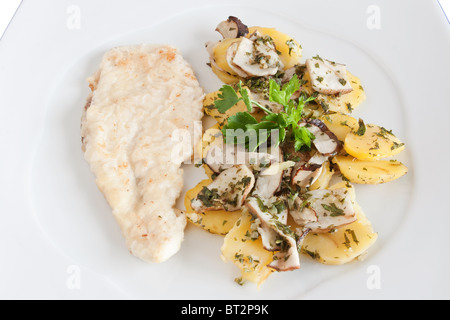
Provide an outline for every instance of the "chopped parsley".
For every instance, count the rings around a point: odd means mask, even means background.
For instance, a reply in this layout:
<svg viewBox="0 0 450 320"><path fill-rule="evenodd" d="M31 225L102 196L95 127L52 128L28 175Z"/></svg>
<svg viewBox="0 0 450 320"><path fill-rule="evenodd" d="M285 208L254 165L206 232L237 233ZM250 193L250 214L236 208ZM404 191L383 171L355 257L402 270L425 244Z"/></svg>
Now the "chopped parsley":
<svg viewBox="0 0 450 320"><path fill-rule="evenodd" d="M286 45L288 46L289 50L289 55L291 56L292 51L297 49L297 46L294 40L293 39L289 39L291 40L286 41Z"/></svg>
<svg viewBox="0 0 450 320"><path fill-rule="evenodd" d="M345 215L344 211L341 209L337 207L335 203L331 203L330 205L324 204L322 204L322 206L323 208L331 213L330 216L333 217L341 216Z"/></svg>
<svg viewBox="0 0 450 320"><path fill-rule="evenodd" d="M203 187L203 188L197 197L206 207L210 207L214 206L215 201L220 198L219 194L217 189L213 189L211 190L206 187Z"/></svg>
<svg viewBox="0 0 450 320"><path fill-rule="evenodd" d="M364 121L361 119L359 119L359 127L357 131L356 130L356 135L360 136L364 136L364 135L366 132L366 127Z"/></svg>

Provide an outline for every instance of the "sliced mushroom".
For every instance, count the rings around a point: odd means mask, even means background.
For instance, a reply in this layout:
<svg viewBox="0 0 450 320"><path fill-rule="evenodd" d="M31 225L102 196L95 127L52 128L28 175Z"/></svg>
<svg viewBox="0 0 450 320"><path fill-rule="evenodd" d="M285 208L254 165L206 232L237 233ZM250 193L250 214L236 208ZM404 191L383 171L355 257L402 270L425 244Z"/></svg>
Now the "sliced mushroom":
<svg viewBox="0 0 450 320"><path fill-rule="evenodd" d="M270 36L266 36L261 34L257 31L255 31L250 38L254 42L255 52L255 61L263 68L278 68L278 70L283 70L284 66L282 62L273 40Z"/></svg>
<svg viewBox="0 0 450 320"><path fill-rule="evenodd" d="M326 232L338 228L356 221L356 214L351 197L347 189L343 188L334 190L325 190L321 189L307 192L295 200L293 208L290 208L289 213L297 224L309 229L313 232Z"/></svg>
<svg viewBox="0 0 450 320"><path fill-rule="evenodd" d="M283 177L283 170L273 175L260 175L256 180L255 186L254 190L252 194L261 198L266 199L270 198L280 189Z"/></svg>
<svg viewBox="0 0 450 320"><path fill-rule="evenodd" d="M232 60L234 65L240 68L250 76L266 76L275 75L279 70L283 68L283 65L279 56L271 39L260 36L252 36L251 39L247 38L242 38L239 44L234 57Z"/></svg>
<svg viewBox="0 0 450 320"><path fill-rule="evenodd" d="M220 173L212 183L206 187L203 188L196 198L191 201L191 206L196 212L200 213L206 211L222 210L223 209L227 211L235 211L241 209L248 195L254 187L255 181L254 175L248 167L244 165L240 165L229 168Z"/></svg>
<svg viewBox="0 0 450 320"><path fill-rule="evenodd" d="M245 164L245 161L241 163L237 163L236 159L238 152L243 152L246 150L242 150L231 144L226 144L221 138L221 142L209 148L203 161L214 173L219 173L236 165L241 164Z"/></svg>
<svg viewBox="0 0 450 320"><path fill-rule="evenodd" d="M323 163L329 158L319 153L317 153L307 162L300 162L294 167L291 180L292 184L297 185L303 188L306 188L310 186L318 179L322 172L323 168Z"/></svg>
<svg viewBox="0 0 450 320"><path fill-rule="evenodd" d="M226 59L228 64L233 71L239 76L243 78L245 78L249 77L249 74L247 73L234 63L233 60L235 58L239 44L240 43L233 43L227 50Z"/></svg>
<svg viewBox="0 0 450 320"><path fill-rule="evenodd" d="M299 165L298 168L294 168L294 173L292 177L292 183L301 187L306 188L310 186L317 180L320 175L322 171L322 165L305 163L307 164Z"/></svg>
<svg viewBox="0 0 450 320"><path fill-rule="evenodd" d="M278 152L279 156L276 159L274 158L270 166L262 169L256 180L255 187L252 194L261 198L266 199L271 198L274 194L280 190L283 179L285 172L295 165L295 162L289 161L283 162L279 162L283 160L283 155L280 147L276 147L275 149L271 150L271 154Z"/></svg>
<svg viewBox="0 0 450 320"><path fill-rule="evenodd" d="M298 197L294 200L293 206L294 207L290 208L289 214L293 217L295 222L299 225L304 226L312 222L316 222L318 221L318 217L315 211L305 207L309 204L309 202L303 198Z"/></svg>
<svg viewBox="0 0 450 320"><path fill-rule="evenodd" d="M249 32L249 31L248 27L244 24L243 24L241 20L236 17L232 16L230 16L227 20L223 21L217 26L216 31L220 33L223 37L224 39L227 38L238 38L246 36Z"/></svg>
<svg viewBox="0 0 450 320"><path fill-rule="evenodd" d="M255 216L259 222L258 232L260 233L264 248L270 251L276 251L273 261L267 266L278 271L288 271L298 269L300 268L300 260L297 248L296 235L286 224L284 218L279 215L271 213L269 208L264 204L263 200L256 197L249 197L246 203L246 206L251 214ZM284 216L280 215L283 217L286 215L286 209L284 206L280 213L284 212Z"/></svg>
<svg viewBox="0 0 450 320"><path fill-rule="evenodd" d="M279 232L271 226L277 221L281 224L280 217L275 213L269 212L269 207L267 204L268 200L264 201L262 198L252 196L248 198L246 202L246 206L249 211L256 219L255 221L258 223L257 228L258 232L261 236L263 246L266 250L271 251L277 251L281 250L281 244Z"/></svg>
<svg viewBox="0 0 450 320"><path fill-rule="evenodd" d="M254 220L258 223L257 229L262 238L264 248L269 251L278 251L282 249L282 241L280 241L280 232L277 230L276 225L284 225L287 221L287 210L282 199L274 197L270 199L265 199L255 196L250 196L246 202L246 207L253 216L258 219Z"/></svg>
<svg viewBox="0 0 450 320"><path fill-rule="evenodd" d="M278 159L280 159L277 153L273 153L269 150L268 149L268 153L262 152L248 152L247 155L248 166L250 166L253 170L257 171L261 171L268 167L271 163L275 163L281 161Z"/></svg>
<svg viewBox="0 0 450 320"><path fill-rule="evenodd" d="M336 63L317 56L311 59L307 59L306 62L307 69L310 75L312 86L315 91L329 95L344 94L354 91L348 79L346 67L345 65Z"/></svg>
<svg viewBox="0 0 450 320"><path fill-rule="evenodd" d="M252 170L259 171L265 168L274 162L279 162L281 158L279 148L272 150L267 150L267 152L249 152L241 145L226 144L223 140L210 148L209 148L203 161L213 172L218 173L233 166L244 164L251 168Z"/></svg>
<svg viewBox="0 0 450 320"><path fill-rule="evenodd" d="M268 176L277 175L280 173L282 173L292 167L295 166L296 163L292 161L287 161L283 162L277 162L270 165L271 166L267 168L262 171L260 175L263 176Z"/></svg>
<svg viewBox="0 0 450 320"><path fill-rule="evenodd" d="M307 228L297 228L296 227L295 232L297 236L297 246L298 248L302 246L301 245L303 241L306 237L311 231L311 229Z"/></svg>
<svg viewBox="0 0 450 320"><path fill-rule="evenodd" d="M326 156L334 156L343 148L341 143L334 133L330 131L326 125L320 120L316 119L312 119L298 124L307 128L315 137L313 143L317 150L322 154Z"/></svg>
<svg viewBox="0 0 450 320"><path fill-rule="evenodd" d="M284 84L288 83L294 76L297 72L297 67L299 66L294 66L286 70L285 71L281 80L281 83Z"/></svg>
<svg viewBox="0 0 450 320"><path fill-rule="evenodd" d="M285 253L284 251L276 253L274 256L274 260L267 266L279 272L292 271L300 268L300 260L296 240L292 237L287 237L288 247L287 251Z"/></svg>

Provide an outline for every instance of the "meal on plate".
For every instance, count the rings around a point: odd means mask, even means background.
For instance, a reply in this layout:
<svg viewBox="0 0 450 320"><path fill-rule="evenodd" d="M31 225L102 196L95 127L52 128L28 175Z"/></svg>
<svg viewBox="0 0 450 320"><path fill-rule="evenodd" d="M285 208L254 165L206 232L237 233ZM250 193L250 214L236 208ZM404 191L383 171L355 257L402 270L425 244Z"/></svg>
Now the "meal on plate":
<svg viewBox="0 0 450 320"><path fill-rule="evenodd" d="M407 167L392 157L403 151L406 147L391 131L379 125L366 123L363 119L353 117L352 113L366 98L360 79L349 71L346 65L318 55L302 60L302 47L295 39L275 29L260 27L248 27L235 16L217 25L217 30L224 39L206 44L211 69L224 84L218 91L207 94L203 104L205 114L217 120L216 124L204 132L201 146L202 164L208 177L188 192L185 197L186 216L190 222L212 233L225 236L221 254L223 260L232 262L242 270L238 282L251 281L260 285L274 272L292 271L301 268L300 260L306 256L328 265L338 265L362 258L378 236L357 202L354 184L381 184L400 178L408 172Z"/></svg>
<svg viewBox="0 0 450 320"><path fill-rule="evenodd" d="M177 252L184 237L184 231L187 221L184 213L175 208L175 203L181 192L183 185L183 172L180 166L185 159L174 159L172 152L177 144L172 138L172 134L178 129L193 133L194 122L202 120L204 92L197 80L191 67L173 46L138 45L134 46L114 48L105 54L98 70L89 80L91 92L82 117L82 144L86 159L96 177L97 185L107 200L126 240L127 247L132 254L147 262L161 262L166 260ZM191 158L190 154L184 153L185 158Z"/></svg>
<svg viewBox="0 0 450 320"><path fill-rule="evenodd" d="M116 47L105 54L98 70L89 78L90 94L83 112L81 126L82 148L100 189L108 202L125 238L128 249L135 256L147 262L164 262L179 251L187 221L210 232L225 237L221 252L223 260L232 262L242 271L237 283L250 281L260 285L274 272L292 271L301 268L300 260L307 256L324 264L335 265L344 264L364 256L378 236L356 200L355 184L381 184L400 178L408 172L407 167L393 157L405 149L405 145L388 129L352 116L352 112L367 98L360 80L348 70L346 65L318 55L302 60L302 47L295 39L273 28L248 27L236 17L230 17L215 28L224 39L206 44L211 69L224 84L218 90L205 95L192 68L175 47L164 45L141 45ZM182 163L198 153L207 178L185 194L185 211L178 210L175 205L183 187ZM195 149L174 158L180 142L172 138L177 129L187 132ZM193 126L205 116L213 117L218 122L197 139Z"/></svg>

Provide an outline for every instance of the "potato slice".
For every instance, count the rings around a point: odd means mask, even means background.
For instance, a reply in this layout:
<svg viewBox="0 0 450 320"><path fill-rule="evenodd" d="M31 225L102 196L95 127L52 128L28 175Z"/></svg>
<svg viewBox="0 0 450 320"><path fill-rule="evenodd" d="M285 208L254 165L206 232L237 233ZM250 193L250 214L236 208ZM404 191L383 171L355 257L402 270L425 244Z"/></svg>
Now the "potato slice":
<svg viewBox="0 0 450 320"><path fill-rule="evenodd" d="M217 143L222 143L222 135L221 128L217 122L215 125L205 131L201 139L201 143L197 144L197 154L201 155L202 159L206 157L208 150ZM204 169L207 176L211 179L214 173L206 164L201 165Z"/></svg>
<svg viewBox="0 0 450 320"><path fill-rule="evenodd" d="M269 36L273 39L276 49L280 52L280 56L281 60L284 65L284 69L286 70L300 63L302 55L302 49L301 45L290 36L279 31L273 28L266 28L257 26L249 28L249 33L247 37L251 36L256 30L263 35Z"/></svg>
<svg viewBox="0 0 450 320"><path fill-rule="evenodd" d="M340 141L344 142L347 135L352 132L356 132L359 126L357 119L349 115L343 113L337 112L339 113L334 113L323 115L320 118L329 129L332 133L333 132Z"/></svg>
<svg viewBox="0 0 450 320"><path fill-rule="evenodd" d="M222 134L220 125L218 123L208 129L204 132L202 137L201 144L197 144L200 149L198 149L198 154L201 154L203 158L205 157L209 149L210 148L214 146L215 144L223 142L222 138Z"/></svg>
<svg viewBox="0 0 450 320"><path fill-rule="evenodd" d="M333 95L329 95L319 94L316 100L319 104L323 107L324 111L331 111L343 113L351 113L357 107L366 99L366 95L361 83L360 79L347 71L347 76L350 83L353 89L353 91L349 93L338 96Z"/></svg>
<svg viewBox="0 0 450 320"><path fill-rule="evenodd" d="M228 84L234 84L239 82L240 78L236 76L220 70L216 68L216 67L212 65L211 68L212 70L216 75L223 83Z"/></svg>
<svg viewBox="0 0 450 320"><path fill-rule="evenodd" d="M252 231L251 226L254 222L251 214L247 210L243 210L242 216L228 233L225 237L223 246L222 247L222 258L225 262L230 261L234 263L241 271L241 279L239 280L253 282L260 286L274 270L266 266L273 261L273 253L264 249L262 244L261 237L254 239L251 237Z"/></svg>
<svg viewBox="0 0 450 320"><path fill-rule="evenodd" d="M303 242L302 249L302 253L307 255L323 264L330 265L340 265L348 263L365 254L370 247L374 244L378 236L374 231L370 222L364 214L360 206L355 203L355 207L357 220L351 224L344 226L333 233L311 233L307 235Z"/></svg>
<svg viewBox="0 0 450 320"><path fill-rule="evenodd" d="M223 210L211 211L207 211L203 213L198 213L193 210L191 206L191 200L195 198L200 192L204 186L208 186L214 180L210 179L207 179L202 181L196 186L186 193L184 202L186 210L186 216L189 222L193 223L193 224L202 228L211 233L221 235L226 235L234 226L237 220L241 217L242 213L241 210L230 212Z"/></svg>
<svg viewBox="0 0 450 320"><path fill-rule="evenodd" d="M359 160L350 156L335 156L332 161L338 166L341 173L349 182L360 184L380 184L392 181L403 176L408 173L408 168L400 162L395 160L389 160L367 161Z"/></svg>
<svg viewBox="0 0 450 320"><path fill-rule="evenodd" d="M333 185L328 187L329 190L335 190L344 188L349 192L350 198L353 203L356 203L356 192L354 186L350 184L351 183L345 181L341 181L341 182L336 183Z"/></svg>
<svg viewBox="0 0 450 320"><path fill-rule="evenodd" d="M344 148L347 153L360 160L377 160L397 155L405 149L404 144L393 134L382 127L375 125L369 124L365 125L366 131L362 136L355 133L349 134L346 137L344 143Z"/></svg>
<svg viewBox="0 0 450 320"><path fill-rule="evenodd" d="M309 73L305 68L305 71L301 77L302 86L301 87L302 90L309 95L312 95L314 92L314 88L313 90L312 85L311 78Z"/></svg>
<svg viewBox="0 0 450 320"><path fill-rule="evenodd" d="M224 39L220 42L214 47L213 52L214 59L218 67L220 68L227 73L233 76L237 76L237 75L229 65L227 61L227 51L230 46L235 43L239 41L240 41L240 39L234 38L226 38L228 39Z"/></svg>
<svg viewBox="0 0 450 320"><path fill-rule="evenodd" d="M191 200L195 198L199 194L203 187L209 185L213 180L213 175L215 174L206 164L203 165L206 175L210 178L200 182L197 186L187 192L184 201L187 217L190 222L214 234L226 235L241 215L241 211L229 212L224 210L210 211L202 213L198 213L193 210L191 206ZM202 137L202 142L199 146L199 154L205 157L209 149L217 143L223 143L223 139L216 139L219 135L221 138L221 130L219 124L216 124L205 131Z"/></svg>

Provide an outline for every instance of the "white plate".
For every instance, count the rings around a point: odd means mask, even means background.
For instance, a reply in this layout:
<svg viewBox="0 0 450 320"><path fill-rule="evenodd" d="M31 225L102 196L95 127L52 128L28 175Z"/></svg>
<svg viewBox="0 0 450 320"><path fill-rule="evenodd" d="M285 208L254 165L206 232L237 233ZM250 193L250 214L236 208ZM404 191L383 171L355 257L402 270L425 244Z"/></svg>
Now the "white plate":
<svg viewBox="0 0 450 320"><path fill-rule="evenodd" d="M0 298L93 298L181 299L342 299L449 298L449 238L450 212L447 202L449 174L447 167L449 156L448 123L449 119L450 28L437 3L383 2L375 6L369 1L287 1L247 1L245 5L238 5L238 1L175 1L153 4L148 1L45 1L24 1L0 44L1 132L2 156L0 160ZM408 146L399 158L411 169L407 176L389 184L377 186L357 186L357 198L380 237L366 260L342 266L324 266L304 257L301 270L271 275L258 291L252 283L241 287L233 281L239 271L230 263L224 264L219 257L222 238L189 226L180 252L165 264L157 265L143 263L129 254L108 206L96 186L80 148L80 116L88 91L85 79L96 69L103 53L113 46L140 43L168 43L179 47L188 61L192 64L205 91L216 91L221 85L206 65L208 59L203 43L220 37L214 31L216 24L230 15L238 16L249 25L271 26L289 34L303 45L305 58L317 54L347 64L350 71L360 77L369 98L354 113L369 122L391 128ZM186 167L186 191L202 178L202 170Z"/></svg>

